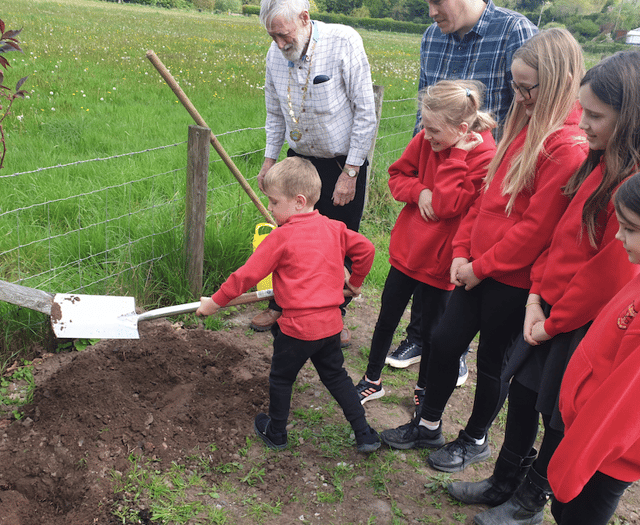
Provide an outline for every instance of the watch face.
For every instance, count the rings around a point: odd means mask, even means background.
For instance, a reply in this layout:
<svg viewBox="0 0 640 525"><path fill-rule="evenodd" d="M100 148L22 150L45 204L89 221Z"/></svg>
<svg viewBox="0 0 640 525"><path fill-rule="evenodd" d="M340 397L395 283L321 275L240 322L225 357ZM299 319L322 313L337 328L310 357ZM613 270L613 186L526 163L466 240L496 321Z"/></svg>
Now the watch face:
<svg viewBox="0 0 640 525"><path fill-rule="evenodd" d="M349 169L347 173L349 177L355 177L357 174L356 170L352 168L353 169Z"/></svg>

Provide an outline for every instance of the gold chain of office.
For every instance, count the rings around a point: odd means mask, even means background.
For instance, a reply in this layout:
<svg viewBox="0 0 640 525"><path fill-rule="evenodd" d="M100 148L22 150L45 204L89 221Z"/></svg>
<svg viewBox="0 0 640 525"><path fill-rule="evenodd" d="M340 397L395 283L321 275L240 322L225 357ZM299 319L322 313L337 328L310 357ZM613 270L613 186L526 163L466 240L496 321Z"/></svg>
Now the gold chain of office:
<svg viewBox="0 0 640 525"><path fill-rule="evenodd" d="M291 92L291 86L293 81L292 72L293 67L289 67L289 80L287 90L287 101L289 110L289 114L294 125L293 129L290 132L290 137L295 143L302 139L302 132L299 123L301 117L304 110L304 105L308 91L309 86L309 82L316 41L312 38L313 42L309 58L308 70L305 83L302 89L302 96L298 116L296 116L293 107Z"/></svg>

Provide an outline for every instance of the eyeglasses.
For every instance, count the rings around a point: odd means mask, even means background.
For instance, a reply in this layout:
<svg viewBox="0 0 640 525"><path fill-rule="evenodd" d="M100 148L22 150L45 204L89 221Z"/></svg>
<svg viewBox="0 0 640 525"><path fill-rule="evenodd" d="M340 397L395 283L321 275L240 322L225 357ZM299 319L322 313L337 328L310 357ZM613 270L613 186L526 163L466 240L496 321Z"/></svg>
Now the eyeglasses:
<svg viewBox="0 0 640 525"><path fill-rule="evenodd" d="M531 98L531 91L536 88L539 87L539 84L535 84L535 85L529 88L524 87L517 84L512 80L510 84L511 84L511 86L514 91L518 91L522 96L524 98L528 100Z"/></svg>

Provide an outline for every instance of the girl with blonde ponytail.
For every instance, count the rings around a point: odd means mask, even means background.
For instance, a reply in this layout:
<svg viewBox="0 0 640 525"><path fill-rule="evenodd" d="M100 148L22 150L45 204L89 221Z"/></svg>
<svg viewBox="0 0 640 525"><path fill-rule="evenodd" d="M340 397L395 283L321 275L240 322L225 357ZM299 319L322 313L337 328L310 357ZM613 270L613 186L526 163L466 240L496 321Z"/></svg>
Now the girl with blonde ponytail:
<svg viewBox="0 0 640 525"><path fill-rule="evenodd" d="M464 80L450 81L445 80L425 89L420 98L423 129L411 141L401 156L389 169L389 186L394 199L405 203L391 233L389 252L390 268L382 295L381 308L372 339L367 371L356 387L362 403L384 396L381 379L381 374L394 332L415 289L422 290L422 319L423 355L428 357L431 333L441 316L453 286L449 280L449 268L452 256L451 242L461 220L478 195L487 166L495 153L495 143L490 131L497 125L491 115L482 111L484 86L478 82ZM422 367L418 385L424 385Z"/></svg>

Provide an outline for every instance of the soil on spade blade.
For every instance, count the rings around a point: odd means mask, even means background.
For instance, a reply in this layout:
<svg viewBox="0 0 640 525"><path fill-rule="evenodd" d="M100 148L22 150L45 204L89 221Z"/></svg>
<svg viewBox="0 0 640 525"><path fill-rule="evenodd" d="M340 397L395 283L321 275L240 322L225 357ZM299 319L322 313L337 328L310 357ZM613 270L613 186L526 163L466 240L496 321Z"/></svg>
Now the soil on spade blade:
<svg viewBox="0 0 640 525"><path fill-rule="evenodd" d="M267 452L260 441L252 439L254 414L267 410L271 339L270 333L255 333L247 328L256 307L246 307L230 316L232 327L215 333L199 327L187 328L164 319L140 323L141 339L102 341L81 353L42 354L35 362L36 391L21 420L0 419L0 525L75 525L124 523L112 514L122 496L114 493L113 476L131 469L131 457L151 462L160 471L206 450L210 465L233 463L246 465L233 477L216 478L215 469L208 474L211 485L234 484L228 496L210 501L227 512L228 523L447 523L473 523L473 515L485 509L480 506L461 506L451 501L441 486L448 478L426 466L423 452L397 453L392 464L366 460L349 448L341 460L361 470L342 480L342 497L330 502L317 496L326 487L337 460L324 453L314 440L303 440L283 452ZM365 406L370 424L379 430L405 424L412 408L412 381L384 385L389 399L368 402ZM346 323L352 330L353 341L346 354L368 347L377 315L377 302L359 298L350 305ZM470 378L465 386L456 390L445 413L444 428L447 439L454 438L469 414L473 401L475 378L475 351L469 354ZM292 410L331 403L312 366L303 368L292 401ZM635 484L625 495L616 513L620 523L640 524L640 492ZM479 480L492 474L493 459L453 475L450 479ZM279 514L258 515L250 511L251 502L279 502ZM503 430L496 424L490 436L495 457L501 443ZM141 501L138 523L159 523ZM252 464L264 468L251 484L242 481ZM338 409L329 423L345 423ZM291 422L299 428L306 424L292 415ZM363 371L349 368L355 382ZM241 457L238 452L250 442L247 454ZM361 366L362 360L348 360L349 365ZM544 523L554 523L547 510ZM410 369L417 374L417 364Z"/></svg>

